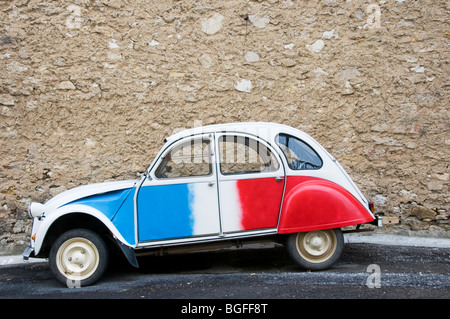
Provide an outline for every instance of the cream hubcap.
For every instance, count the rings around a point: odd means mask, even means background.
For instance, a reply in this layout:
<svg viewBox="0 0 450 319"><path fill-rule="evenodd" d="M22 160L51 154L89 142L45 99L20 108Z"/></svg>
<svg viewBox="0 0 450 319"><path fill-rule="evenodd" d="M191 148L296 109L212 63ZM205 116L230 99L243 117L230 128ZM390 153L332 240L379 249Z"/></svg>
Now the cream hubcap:
<svg viewBox="0 0 450 319"><path fill-rule="evenodd" d="M68 240L58 249L56 262L59 271L67 278L71 280L83 280L90 277L97 269L99 262L99 253L95 245L90 241L84 238L78 237L80 238L73 238Z"/></svg>
<svg viewBox="0 0 450 319"><path fill-rule="evenodd" d="M299 233L297 237L297 249L299 253L303 258L309 262L314 263L320 263L324 262L330 258L336 250L337 244L337 240L335 235L332 230L322 230L318 231L314 231L303 233Z"/></svg>

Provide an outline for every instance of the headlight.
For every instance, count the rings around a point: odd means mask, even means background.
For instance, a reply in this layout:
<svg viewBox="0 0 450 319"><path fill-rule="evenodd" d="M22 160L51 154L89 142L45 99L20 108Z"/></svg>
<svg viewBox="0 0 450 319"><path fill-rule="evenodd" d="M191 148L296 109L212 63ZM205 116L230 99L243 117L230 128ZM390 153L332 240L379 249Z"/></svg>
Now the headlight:
<svg viewBox="0 0 450 319"><path fill-rule="evenodd" d="M33 203L30 204L28 208L28 213L31 218L33 218L40 217L44 212L44 205L42 204L33 202Z"/></svg>

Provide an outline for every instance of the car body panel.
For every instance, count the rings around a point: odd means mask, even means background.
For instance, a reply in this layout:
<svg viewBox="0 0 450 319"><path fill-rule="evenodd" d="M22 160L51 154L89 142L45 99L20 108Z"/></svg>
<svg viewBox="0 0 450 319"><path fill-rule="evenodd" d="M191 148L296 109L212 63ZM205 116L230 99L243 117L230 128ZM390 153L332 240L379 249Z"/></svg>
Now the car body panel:
<svg viewBox="0 0 450 319"><path fill-rule="evenodd" d="M324 229L340 228L346 226L371 222L374 219L355 197L343 188L335 183L322 179L307 177L288 177L283 208L279 228L279 233L286 233L303 232Z"/></svg>
<svg viewBox="0 0 450 319"><path fill-rule="evenodd" d="M134 199L137 189L137 185L131 189L126 198L114 216L111 221L116 228L118 232L124 239L121 243L127 246L135 247L137 243L135 236L135 217L134 213L135 209L135 199ZM120 236L116 236L114 232L113 233L116 238Z"/></svg>
<svg viewBox="0 0 450 319"><path fill-rule="evenodd" d="M169 185L143 186L140 190L138 197L138 226L139 242L194 236L213 235L218 235L220 230L218 207L217 190L213 187L209 186L207 182L194 182Z"/></svg>
<svg viewBox="0 0 450 319"><path fill-rule="evenodd" d="M108 219L113 220L116 214L130 193L131 189L126 188L124 189L120 189L104 193L92 195L78 199L63 206L70 205L84 205L92 207L103 213Z"/></svg>
<svg viewBox="0 0 450 319"><path fill-rule="evenodd" d="M79 186L61 193L52 198L45 203L47 213L55 210L62 206L80 199L84 199L94 195L99 195L116 191L121 191L125 189L129 189L135 186L137 180L128 180L124 181L117 181L98 183L88 185L84 186Z"/></svg>
<svg viewBox="0 0 450 319"><path fill-rule="evenodd" d="M241 179L234 181L224 181L220 183L221 207L222 225L224 233L261 229L276 228L278 222L280 206L283 192L283 182L277 182L274 177L268 177L256 179Z"/></svg>

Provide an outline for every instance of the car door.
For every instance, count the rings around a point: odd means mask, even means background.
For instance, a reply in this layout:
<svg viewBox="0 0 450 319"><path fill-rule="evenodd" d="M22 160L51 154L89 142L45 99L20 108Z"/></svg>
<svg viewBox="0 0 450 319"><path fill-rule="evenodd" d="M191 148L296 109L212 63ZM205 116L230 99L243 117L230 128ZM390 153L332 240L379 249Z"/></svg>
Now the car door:
<svg viewBox="0 0 450 319"><path fill-rule="evenodd" d="M200 135L202 136L184 138L171 145L161 156L150 173L151 178L146 180L140 188L137 200L138 220L138 237L140 243L144 242L181 238L191 238L195 236L217 235L220 231L218 196L214 158L214 152L213 135Z"/></svg>
<svg viewBox="0 0 450 319"><path fill-rule="evenodd" d="M284 186L284 180L285 172L281 161L277 153L265 142L255 137L242 134L216 134L216 138L218 154L218 169L220 211L222 230L223 234L253 230L273 229L277 227Z"/></svg>

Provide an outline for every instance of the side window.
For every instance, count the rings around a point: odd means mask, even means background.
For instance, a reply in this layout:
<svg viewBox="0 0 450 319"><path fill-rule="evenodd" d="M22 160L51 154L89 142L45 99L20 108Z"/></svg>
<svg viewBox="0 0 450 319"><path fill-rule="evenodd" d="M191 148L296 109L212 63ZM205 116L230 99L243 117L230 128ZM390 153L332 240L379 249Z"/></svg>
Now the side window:
<svg viewBox="0 0 450 319"><path fill-rule="evenodd" d="M163 160L155 172L155 176L158 178L174 178L194 176L209 176L212 172L210 142L208 139L203 139L199 138L188 140L187 142L176 145L164 156Z"/></svg>
<svg viewBox="0 0 450 319"><path fill-rule="evenodd" d="M264 172L269 172L278 170L279 164L272 152L263 144L255 140L248 137L231 135L227 135L219 137L220 169L221 173L225 175Z"/></svg>
<svg viewBox="0 0 450 319"><path fill-rule="evenodd" d="M276 139L277 144L279 145L283 152L287 160L289 167L293 170L312 170L321 168L323 164L322 160L318 154L306 143L292 136L285 134L279 134Z"/></svg>

